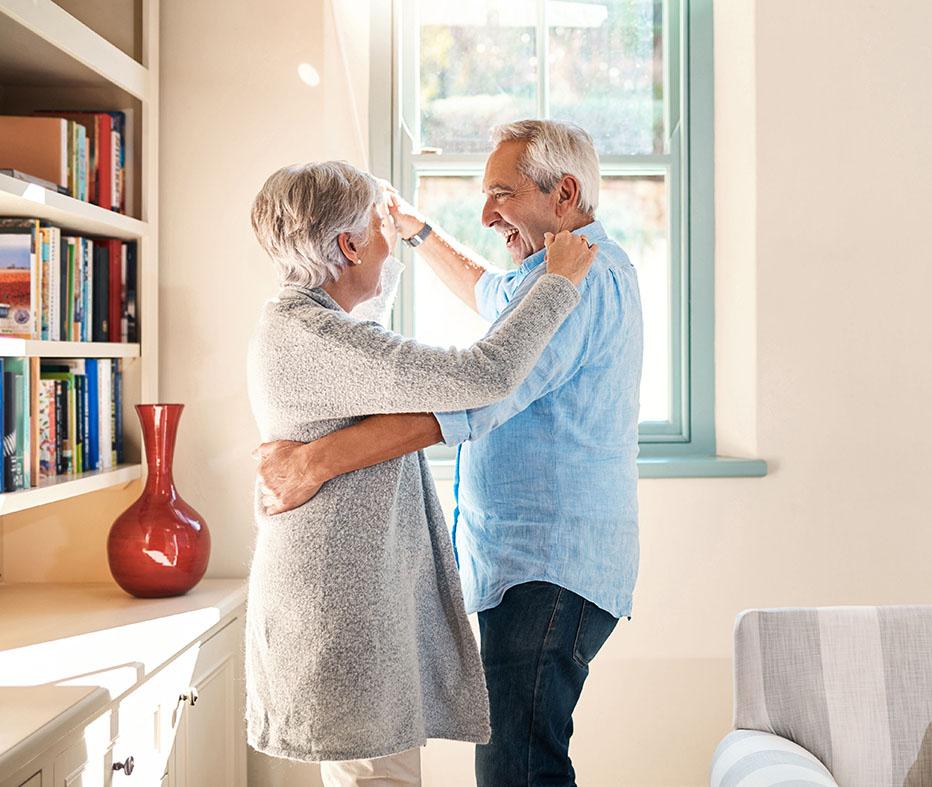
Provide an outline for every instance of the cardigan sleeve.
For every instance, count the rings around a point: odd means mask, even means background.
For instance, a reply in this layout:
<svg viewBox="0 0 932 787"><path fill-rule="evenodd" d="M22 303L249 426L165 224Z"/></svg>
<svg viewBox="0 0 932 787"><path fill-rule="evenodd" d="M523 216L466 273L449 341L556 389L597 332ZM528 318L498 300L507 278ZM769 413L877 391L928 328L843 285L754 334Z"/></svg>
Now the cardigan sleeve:
<svg viewBox="0 0 932 787"><path fill-rule="evenodd" d="M487 336L466 349L432 347L387 330L373 322L360 322L341 312L291 305L266 326L258 352L264 383L276 390L267 392L279 407L291 407L311 418L335 418L387 413L453 410L482 406L504 398L521 383L555 332L580 300L578 289L566 277L545 273L519 305Z"/></svg>

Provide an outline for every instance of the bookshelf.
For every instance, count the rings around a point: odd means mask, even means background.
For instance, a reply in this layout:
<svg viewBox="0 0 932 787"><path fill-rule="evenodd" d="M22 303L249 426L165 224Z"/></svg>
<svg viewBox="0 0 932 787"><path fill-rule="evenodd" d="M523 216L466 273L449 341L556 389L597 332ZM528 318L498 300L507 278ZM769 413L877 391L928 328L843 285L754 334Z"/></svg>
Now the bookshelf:
<svg viewBox="0 0 932 787"><path fill-rule="evenodd" d="M124 215L0 174L0 216L34 217L74 233L136 241L138 259L137 310L140 342L133 344L34 341L0 336L0 357L79 358L122 358L124 390L123 415L126 463L110 469L48 479L31 488L0 495L0 517L138 481L144 475L143 452L134 404L158 401L158 34L159 0L0 0L0 114L29 114L36 109L98 109L128 111L134 122L127 141L127 211Z"/></svg>

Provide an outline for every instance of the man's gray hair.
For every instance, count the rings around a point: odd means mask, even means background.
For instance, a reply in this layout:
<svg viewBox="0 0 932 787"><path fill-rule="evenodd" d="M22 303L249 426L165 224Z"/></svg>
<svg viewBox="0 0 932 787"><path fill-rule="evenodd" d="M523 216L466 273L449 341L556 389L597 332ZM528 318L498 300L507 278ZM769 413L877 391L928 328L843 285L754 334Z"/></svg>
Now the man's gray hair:
<svg viewBox="0 0 932 787"><path fill-rule="evenodd" d="M348 233L354 240L367 238L371 224L371 210L381 196L381 189L374 177L341 160L285 167L275 172L266 181L254 200L251 215L252 227L261 246L277 265L279 282L282 286L290 284L314 288L338 279L348 262L337 243L340 233Z"/></svg>
<svg viewBox="0 0 932 787"><path fill-rule="evenodd" d="M529 119L497 126L491 130L491 140L494 147L507 140L526 140L527 147L518 164L519 171L530 179L545 193L550 193L564 175L571 175L578 181L580 189L578 209L589 216L593 216L598 205L600 177L598 156L591 136L582 128L574 124L549 120L537 120Z"/></svg>

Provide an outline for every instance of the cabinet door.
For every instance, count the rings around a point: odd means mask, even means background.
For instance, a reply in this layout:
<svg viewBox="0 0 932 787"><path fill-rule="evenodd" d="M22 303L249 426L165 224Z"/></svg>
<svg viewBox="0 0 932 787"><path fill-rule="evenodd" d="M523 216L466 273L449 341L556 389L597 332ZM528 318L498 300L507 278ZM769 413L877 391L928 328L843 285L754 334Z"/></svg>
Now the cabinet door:
<svg viewBox="0 0 932 787"><path fill-rule="evenodd" d="M190 697L196 692L197 701L192 705L188 700L178 730L176 745L176 787L193 787L212 784L240 787L245 784L245 741L243 731L241 659L243 629L241 619L237 619L201 645L190 691L185 693Z"/></svg>
<svg viewBox="0 0 932 787"><path fill-rule="evenodd" d="M56 787L110 787L111 715L109 711L85 726L82 736L69 745L54 758L52 768L52 784Z"/></svg>

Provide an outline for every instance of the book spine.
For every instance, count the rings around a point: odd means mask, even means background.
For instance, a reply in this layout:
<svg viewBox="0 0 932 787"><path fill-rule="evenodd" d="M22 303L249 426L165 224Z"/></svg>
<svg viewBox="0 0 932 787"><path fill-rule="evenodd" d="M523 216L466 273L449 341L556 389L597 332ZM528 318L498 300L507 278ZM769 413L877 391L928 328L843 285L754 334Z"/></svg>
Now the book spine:
<svg viewBox="0 0 932 787"><path fill-rule="evenodd" d="M121 282L120 305L120 341L124 343L128 342L127 292L128 251L128 244L124 242L120 244L121 252L121 273L120 278Z"/></svg>
<svg viewBox="0 0 932 787"><path fill-rule="evenodd" d="M66 472L67 462L65 454L65 446L67 439L65 425L65 415L66 409L65 405L64 386L63 382L59 380L55 380L55 412L56 434L56 475L62 475Z"/></svg>
<svg viewBox="0 0 932 787"><path fill-rule="evenodd" d="M110 404L111 420L111 465L115 467L118 463L117 436L117 394L116 390L117 386L117 361L111 362L111 400Z"/></svg>
<svg viewBox="0 0 932 787"><path fill-rule="evenodd" d="M69 159L68 155L69 147L69 129L67 120L61 118L60 125L60 175L58 180L58 184L67 188L70 186L69 173Z"/></svg>
<svg viewBox="0 0 932 787"><path fill-rule="evenodd" d="M59 315L60 311L60 277L61 261L64 254L64 250L67 246L67 237L62 238L60 232L57 228L52 228L52 242L50 246L49 273L49 340L58 342L60 335Z"/></svg>
<svg viewBox="0 0 932 787"><path fill-rule="evenodd" d="M138 274L137 255L137 246L135 242L126 243L127 254L127 270L126 277L127 297L126 301L127 321L127 341L132 343L139 342L137 314L137 278Z"/></svg>
<svg viewBox="0 0 932 787"><path fill-rule="evenodd" d="M101 469L109 469L111 465L111 424L110 405L111 361L107 359L98 359L99 409L98 413L99 425L99 439L100 465Z"/></svg>
<svg viewBox="0 0 932 787"><path fill-rule="evenodd" d="M116 369L115 376L115 407L116 461L118 465L125 462L123 432L123 385L122 362L118 359L114 364Z"/></svg>
<svg viewBox="0 0 932 787"><path fill-rule="evenodd" d="M88 434L89 470L100 470L99 457L99 419L98 415L99 407L98 364L97 359L86 359L85 366L85 372L87 380L88 394Z"/></svg>
<svg viewBox="0 0 932 787"><path fill-rule="evenodd" d="M40 384L38 400L39 464L38 476L41 481L50 478L53 474L52 470L53 466L52 461L53 449L51 437L51 424L53 416L50 412L49 380L42 380Z"/></svg>
<svg viewBox="0 0 932 787"><path fill-rule="evenodd" d="M108 249L109 271L108 320L108 337L110 342L119 342L122 320L121 294L122 290L121 274L122 266L122 257L121 242L117 240L108 240L107 245Z"/></svg>

